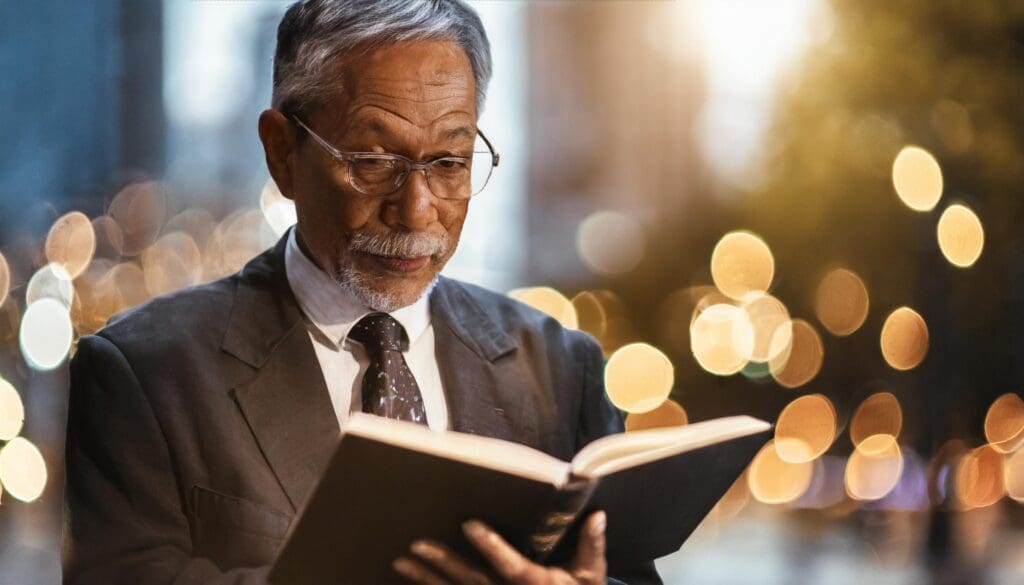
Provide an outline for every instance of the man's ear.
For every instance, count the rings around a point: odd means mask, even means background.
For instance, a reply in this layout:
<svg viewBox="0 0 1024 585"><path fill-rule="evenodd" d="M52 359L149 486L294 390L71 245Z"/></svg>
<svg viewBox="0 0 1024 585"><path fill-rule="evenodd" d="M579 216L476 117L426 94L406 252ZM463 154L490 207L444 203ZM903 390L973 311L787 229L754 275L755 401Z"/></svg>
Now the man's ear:
<svg viewBox="0 0 1024 585"><path fill-rule="evenodd" d="M294 200L294 195L292 187L292 179L296 154L295 150L296 146L295 133L290 122L281 112L271 109L266 109L259 115L258 129L259 135L264 148L266 161L268 169L279 190L284 197Z"/></svg>

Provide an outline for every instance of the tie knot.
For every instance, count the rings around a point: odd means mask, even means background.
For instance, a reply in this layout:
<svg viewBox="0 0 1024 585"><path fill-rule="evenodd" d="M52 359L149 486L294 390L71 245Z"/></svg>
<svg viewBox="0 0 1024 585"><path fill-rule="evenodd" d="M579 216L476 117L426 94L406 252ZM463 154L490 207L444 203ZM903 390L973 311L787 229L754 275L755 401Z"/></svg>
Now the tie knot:
<svg viewBox="0 0 1024 585"><path fill-rule="evenodd" d="M409 342L405 329L399 322L388 314L379 312L365 315L350 331L347 337L363 344L368 352L385 351L403 351L408 348Z"/></svg>

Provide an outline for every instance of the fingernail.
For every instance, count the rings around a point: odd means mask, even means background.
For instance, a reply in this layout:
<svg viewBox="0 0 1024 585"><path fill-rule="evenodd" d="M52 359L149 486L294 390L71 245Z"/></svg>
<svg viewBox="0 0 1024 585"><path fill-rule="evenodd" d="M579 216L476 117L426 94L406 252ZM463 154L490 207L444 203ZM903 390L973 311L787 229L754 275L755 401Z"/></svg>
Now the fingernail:
<svg viewBox="0 0 1024 585"><path fill-rule="evenodd" d="M595 518L592 522L591 529L591 536L599 536L605 532L607 521L606 513L603 511L599 511L594 514Z"/></svg>
<svg viewBox="0 0 1024 585"><path fill-rule="evenodd" d="M481 522L474 520L466 521L462 526L465 533L470 537L476 539L483 539L487 534L487 530Z"/></svg>
<svg viewBox="0 0 1024 585"><path fill-rule="evenodd" d="M440 548L425 540L420 540L413 542L410 548L414 553L429 559L439 560L439 559L443 558L443 553Z"/></svg>

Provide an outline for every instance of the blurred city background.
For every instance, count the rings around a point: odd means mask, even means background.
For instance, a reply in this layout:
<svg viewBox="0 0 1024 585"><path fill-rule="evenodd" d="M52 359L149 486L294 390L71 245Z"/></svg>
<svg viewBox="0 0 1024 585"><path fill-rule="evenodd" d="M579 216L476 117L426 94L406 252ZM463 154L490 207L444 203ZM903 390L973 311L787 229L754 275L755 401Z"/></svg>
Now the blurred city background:
<svg viewBox="0 0 1024 585"><path fill-rule="evenodd" d="M496 71L480 124L503 157L490 185L473 201L459 251L445 272L512 295L596 336L606 353L608 393L634 429L747 413L777 423L776 435L681 551L658 562L667 584L1010 584L1024 581L1024 56L1024 2L991 0L680 0L676 1L476 1L491 39ZM287 1L108 0L43 2L0 2L0 290L0 584L58 583L67 362L77 338L98 330L109 316L154 296L230 274L272 243L294 220L294 211L269 180L256 130L257 114L269 104L276 27Z"/></svg>

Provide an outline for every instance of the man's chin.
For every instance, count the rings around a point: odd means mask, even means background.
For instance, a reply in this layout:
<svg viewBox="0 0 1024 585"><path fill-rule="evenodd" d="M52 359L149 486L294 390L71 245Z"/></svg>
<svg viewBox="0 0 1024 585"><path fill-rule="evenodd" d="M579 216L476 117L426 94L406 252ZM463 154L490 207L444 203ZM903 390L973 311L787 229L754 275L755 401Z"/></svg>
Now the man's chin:
<svg viewBox="0 0 1024 585"><path fill-rule="evenodd" d="M436 271L425 278L417 273L417 278L397 276L389 273L368 274L367 272L355 270L344 270L338 282L365 305L375 311L391 312L414 303L432 290L438 279Z"/></svg>

